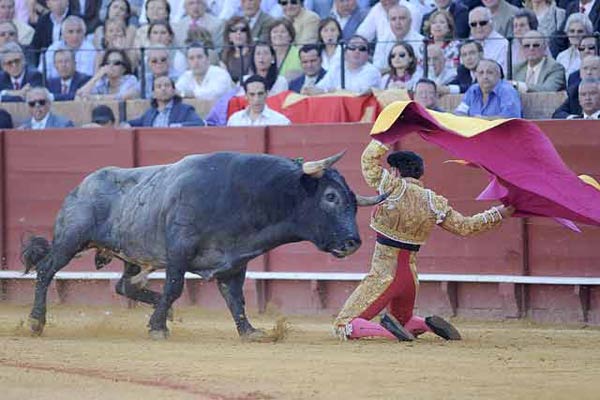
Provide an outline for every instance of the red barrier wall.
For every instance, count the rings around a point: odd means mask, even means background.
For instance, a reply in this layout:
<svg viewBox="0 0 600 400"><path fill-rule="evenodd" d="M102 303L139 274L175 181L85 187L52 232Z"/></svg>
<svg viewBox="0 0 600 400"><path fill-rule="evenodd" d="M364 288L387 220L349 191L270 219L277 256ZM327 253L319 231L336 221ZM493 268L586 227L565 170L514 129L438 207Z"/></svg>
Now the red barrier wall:
<svg viewBox="0 0 600 400"><path fill-rule="evenodd" d="M303 156L306 160L322 158L346 149L346 155L336 166L357 193L372 195L374 190L366 186L360 173L360 156L368 139L369 124L337 124L258 128L207 128L112 130L80 130L32 132L18 131L0 133L0 176L4 186L0 185L1 226L0 253L6 253L8 270L20 270L19 251L21 234L28 231L49 236L58 210L64 197L87 174L105 165L138 166L173 162L188 154L226 150L248 152L263 152L291 157ZM583 234L573 233L551 221L535 218L526 220L511 219L499 229L473 238L459 238L438 229L419 253L419 271L429 273L470 273L575 276L600 276L600 256L594 247L600 242L600 228L583 227ZM487 179L481 171L443 162L449 158L448 154L412 135L397 146L419 152L426 160L425 184L448 198L454 207L466 215L486 209L491 204L473 200L487 184ZM320 252L310 242L283 246L253 261L250 266L251 270L364 272L368 270L375 234L368 228L369 210L360 209L357 216L363 247L349 259L339 260ZM594 121L540 121L540 126L546 131L567 164L578 173L588 173L600 181L600 138ZM355 284L335 282L321 284L317 287L309 282L273 282L268 284L265 295L268 301L285 311L315 312L323 308L330 311L338 309ZM514 303L514 288L488 284L459 284L455 289L458 315L482 317L518 316ZM581 319L580 297L571 286L540 286L529 288L520 300L531 317L546 320L576 321ZM71 302L119 301L106 282L82 285L76 282L57 284L54 299ZM182 302L222 308L224 304L213 284L193 282L188 284ZM448 313L452 306L439 284L423 283L420 290L419 308ZM32 281L4 283L5 297L10 301L31 303ZM590 322L600 323L600 291L594 287L590 291ZM67 270L93 270L90 254L73 261ZM255 286L247 283L246 296L250 306L255 305ZM120 271L120 263L114 262L107 269ZM321 298L315 302L315 292Z"/></svg>

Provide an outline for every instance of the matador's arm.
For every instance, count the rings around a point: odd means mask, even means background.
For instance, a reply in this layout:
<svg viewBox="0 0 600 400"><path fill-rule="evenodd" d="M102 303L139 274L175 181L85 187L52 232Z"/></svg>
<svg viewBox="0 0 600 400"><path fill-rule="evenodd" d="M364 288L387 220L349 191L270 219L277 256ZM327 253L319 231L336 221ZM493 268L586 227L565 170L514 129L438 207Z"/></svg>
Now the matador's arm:
<svg viewBox="0 0 600 400"><path fill-rule="evenodd" d="M442 228L452 233L462 236L466 236L484 232L492 229L500 224L503 218L503 217L499 208L495 207L490 208L490 209L472 216L464 216L459 212L450 207L449 207L444 220L440 225Z"/></svg>
<svg viewBox="0 0 600 400"><path fill-rule="evenodd" d="M371 187L379 190L380 193L388 192L399 184L399 179L392 175L381 166L382 157L388 152L389 148L381 142L373 139L367 146L363 152L361 159L361 168L363 176L367 184Z"/></svg>

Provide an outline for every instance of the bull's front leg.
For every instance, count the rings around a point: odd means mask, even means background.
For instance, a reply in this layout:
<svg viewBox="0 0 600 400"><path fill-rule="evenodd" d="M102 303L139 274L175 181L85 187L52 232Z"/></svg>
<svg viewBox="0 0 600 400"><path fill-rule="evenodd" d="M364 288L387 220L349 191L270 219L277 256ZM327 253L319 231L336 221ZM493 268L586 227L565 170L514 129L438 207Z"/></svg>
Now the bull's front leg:
<svg viewBox="0 0 600 400"><path fill-rule="evenodd" d="M246 271L246 265L238 273L230 277L222 279L217 279L219 290L225 300L235 322L238 333L243 340L258 341L265 337L265 332L254 328L249 322L245 312L245 301L243 293L243 287Z"/></svg>
<svg viewBox="0 0 600 400"><path fill-rule="evenodd" d="M162 295L155 307L154 312L149 321L150 332L150 337L154 339L165 339L168 337L169 333L167 326L167 320L168 312L174 301L178 299L182 293L184 284L185 268L180 264L170 264L166 269L166 278Z"/></svg>

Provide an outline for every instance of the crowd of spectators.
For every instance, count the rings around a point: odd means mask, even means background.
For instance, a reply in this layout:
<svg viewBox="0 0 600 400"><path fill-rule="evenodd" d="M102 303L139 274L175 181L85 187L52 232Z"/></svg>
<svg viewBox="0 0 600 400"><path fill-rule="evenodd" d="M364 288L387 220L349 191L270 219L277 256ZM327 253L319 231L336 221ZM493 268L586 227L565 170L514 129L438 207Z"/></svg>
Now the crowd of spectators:
<svg viewBox="0 0 600 400"><path fill-rule="evenodd" d="M600 36L600 0L422 0L0 0L0 97L2 102L26 102L32 115L25 127L32 129L68 125L67 121L51 112L52 102L73 100L92 101L151 99L150 109L128 123L133 126L170 126L205 125L205 121L182 100L190 97L215 102L212 114L223 112L230 97L246 95L249 106L237 114L232 124L290 123L265 105L265 98L289 90L309 96L344 90L360 95L377 90L404 89L427 108L440 111L438 97L453 94L464 96L453 113L488 118L523 116L520 93L567 91L568 98L554 114L554 118L597 118L600 105L598 44ZM114 119L102 108L94 110L105 124L90 119L90 124L103 126ZM0 112L2 127L13 127L8 114Z"/></svg>

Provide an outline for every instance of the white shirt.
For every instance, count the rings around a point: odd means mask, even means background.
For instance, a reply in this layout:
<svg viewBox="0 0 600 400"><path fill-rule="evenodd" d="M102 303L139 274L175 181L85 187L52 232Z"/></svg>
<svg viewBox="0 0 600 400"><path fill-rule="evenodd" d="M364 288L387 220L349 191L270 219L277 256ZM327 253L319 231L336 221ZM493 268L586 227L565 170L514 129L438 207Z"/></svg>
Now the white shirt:
<svg viewBox="0 0 600 400"><path fill-rule="evenodd" d="M194 76L192 71L189 70L184 72L176 82L176 88L178 92L192 92L196 98L200 99L213 101L219 98L233 87L233 82L228 72L223 68L211 65L208 69L201 83L198 83Z"/></svg>
<svg viewBox="0 0 600 400"><path fill-rule="evenodd" d="M371 9L356 31L357 34L366 37L370 42L374 39L381 40L380 38L389 37L395 37L392 32L387 14L381 3L376 3ZM422 15L419 9L414 5L404 0L400 0L399 4L405 6L409 9L411 16L411 31L419 32L421 27Z"/></svg>
<svg viewBox="0 0 600 400"><path fill-rule="evenodd" d="M580 69L581 60L579 51L573 47L570 47L565 50L559 53L556 58L556 61L562 65L565 69L565 77L568 81L570 74Z"/></svg>
<svg viewBox="0 0 600 400"><path fill-rule="evenodd" d="M79 49L75 50L75 69L79 72L91 76L93 76L95 72L95 59L97 51L92 42L86 38L82 43ZM54 52L60 48L67 47L63 40L51 44L45 54L47 75L48 79L57 77L59 76L54 64ZM43 60L41 60L37 70L43 73Z"/></svg>
<svg viewBox="0 0 600 400"><path fill-rule="evenodd" d="M362 93L374 87L379 88L381 84L381 75L378 69L370 63L367 63L358 69L351 71L346 67L345 70L345 89L357 93ZM317 87L328 91L330 90L341 89L341 68L338 64L336 67L326 73L322 80L316 84Z"/></svg>
<svg viewBox="0 0 600 400"><path fill-rule="evenodd" d="M423 41L424 37L422 35L411 29L402 39L397 39L395 35L390 31L385 35L389 35L379 39L378 36L378 41L375 47L373 58L373 65L381 70L389 69L388 62L388 57L390 52L397 42L401 40L409 43L414 49L416 57L420 60L423 58Z"/></svg>
<svg viewBox="0 0 600 400"><path fill-rule="evenodd" d="M583 117L583 119L599 119L600 117L600 110L593 113L594 114L589 115L584 112L582 113Z"/></svg>
<svg viewBox="0 0 600 400"><path fill-rule="evenodd" d="M339 66L341 62L341 46L337 46L335 51L331 57L328 56L324 49L321 51L322 67L324 69L327 71L334 68L335 66Z"/></svg>
<svg viewBox="0 0 600 400"><path fill-rule="evenodd" d="M494 60L498 62L502 66L505 77L507 73L507 57L508 41L501 35L497 31L492 31L488 37L482 43L484 51L484 58Z"/></svg>
<svg viewBox="0 0 600 400"><path fill-rule="evenodd" d="M42 120L38 121L36 121L33 117L31 120L31 129L36 130L41 130L46 128L47 121L49 117L50 113L48 112L44 118Z"/></svg>
<svg viewBox="0 0 600 400"><path fill-rule="evenodd" d="M270 109L266 104L263 110L256 120L251 120L248 108L239 111L230 116L226 126L258 126L281 125L290 125L291 121L287 117L282 114Z"/></svg>

